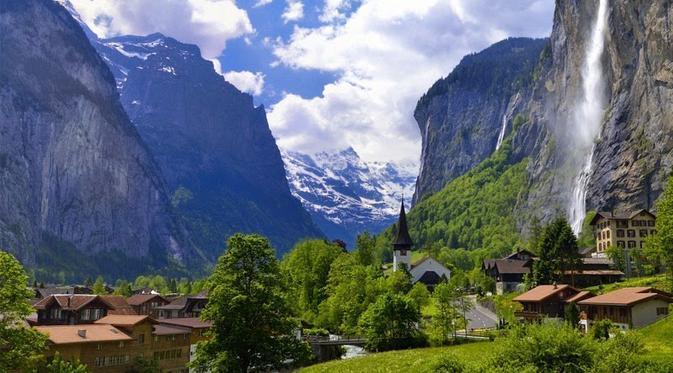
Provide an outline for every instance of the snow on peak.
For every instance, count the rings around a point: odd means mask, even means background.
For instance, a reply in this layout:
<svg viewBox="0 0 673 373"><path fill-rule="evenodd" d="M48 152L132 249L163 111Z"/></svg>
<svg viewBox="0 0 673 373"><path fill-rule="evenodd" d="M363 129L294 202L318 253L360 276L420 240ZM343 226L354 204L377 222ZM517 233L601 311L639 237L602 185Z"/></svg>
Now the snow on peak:
<svg viewBox="0 0 673 373"><path fill-rule="evenodd" d="M312 155L286 150L281 151L284 161L289 184L292 192L311 214L319 225L323 219L331 224L338 226L352 238L360 232L364 231L377 232L391 224L396 219L402 195L408 204L413 194L417 170L413 164L396 164L385 162L364 162L352 148L335 152L322 152ZM348 237L329 237L343 239ZM324 231L330 231L322 227Z"/></svg>

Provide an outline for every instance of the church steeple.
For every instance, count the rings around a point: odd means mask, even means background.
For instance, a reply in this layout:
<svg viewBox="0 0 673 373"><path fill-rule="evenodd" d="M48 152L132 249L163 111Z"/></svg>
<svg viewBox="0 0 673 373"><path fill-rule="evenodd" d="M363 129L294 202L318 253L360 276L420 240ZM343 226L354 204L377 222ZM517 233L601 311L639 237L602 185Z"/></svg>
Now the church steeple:
<svg viewBox="0 0 673 373"><path fill-rule="evenodd" d="M396 239L393 245L395 250L409 250L413 245L413 241L412 241L408 231L404 201L402 201L401 206L400 212L397 225L397 234Z"/></svg>
<svg viewBox="0 0 673 373"><path fill-rule="evenodd" d="M404 201L402 201L400 213L397 225L397 233L396 238L393 244L393 271L397 271L400 266L403 265L408 269L410 269L410 259L411 255L410 250L413 245L413 241L412 241L408 231Z"/></svg>

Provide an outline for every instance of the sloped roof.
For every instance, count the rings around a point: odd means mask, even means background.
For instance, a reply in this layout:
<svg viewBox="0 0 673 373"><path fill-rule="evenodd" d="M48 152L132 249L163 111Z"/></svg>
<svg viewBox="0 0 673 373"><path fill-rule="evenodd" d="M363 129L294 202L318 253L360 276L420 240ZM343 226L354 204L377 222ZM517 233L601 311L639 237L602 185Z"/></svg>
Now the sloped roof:
<svg viewBox="0 0 673 373"><path fill-rule="evenodd" d="M180 327L171 325L159 324L154 326L153 333L151 334L158 335L175 335L190 334L191 330L188 328Z"/></svg>
<svg viewBox="0 0 673 373"><path fill-rule="evenodd" d="M122 315L136 315L135 311L128 303L125 297L116 295L101 295L100 298L111 307L109 314Z"/></svg>
<svg viewBox="0 0 673 373"><path fill-rule="evenodd" d="M628 220L632 219L639 214L644 212L652 217L656 218L656 215L648 210L644 209L640 209L630 213L618 213L601 211L597 212L593 219L591 220L590 225L595 225L598 219L600 218L620 220Z"/></svg>
<svg viewBox="0 0 673 373"><path fill-rule="evenodd" d="M631 287L629 288L623 288L601 295L596 296L579 302L580 305L603 305L624 306L628 306L645 301L656 299L660 299L673 304L673 299L670 294L658 290L651 287Z"/></svg>
<svg viewBox="0 0 673 373"><path fill-rule="evenodd" d="M177 298L168 304L158 307L157 308L157 309L164 310L178 310L183 309L186 305L188 297L186 296L182 296Z"/></svg>
<svg viewBox="0 0 673 373"><path fill-rule="evenodd" d="M55 344L93 343L123 341L130 341L134 339L111 325L89 324L81 324L79 325L38 326L35 329L49 336L49 341ZM84 331L84 337L80 336L80 331Z"/></svg>
<svg viewBox="0 0 673 373"><path fill-rule="evenodd" d="M193 328L208 328L212 326L212 322L208 321L204 321L199 318L172 318L170 319L162 319L158 321L162 324L165 324L184 327Z"/></svg>
<svg viewBox="0 0 673 373"><path fill-rule="evenodd" d="M158 297L159 298L163 301L167 301L161 295L157 294L137 294L127 298L127 303L132 306L138 306Z"/></svg>
<svg viewBox="0 0 673 373"><path fill-rule="evenodd" d="M147 320L154 323L154 320L150 318L146 315L108 315L94 322L97 324L107 324L116 326L121 327L131 327L140 323Z"/></svg>
<svg viewBox="0 0 673 373"><path fill-rule="evenodd" d="M518 296L513 299L514 301L527 302L538 302L548 298L566 289L571 289L578 291L570 286L566 284L560 284L558 285L540 285Z"/></svg>
<svg viewBox="0 0 673 373"><path fill-rule="evenodd" d="M510 254L503 258L504 259L512 259L517 260L516 257L518 257L520 255L526 255L532 257L530 258L537 257L535 254L527 250L523 249L522 249Z"/></svg>
<svg viewBox="0 0 673 373"><path fill-rule="evenodd" d="M69 295L51 295L43 299L32 306L36 309L44 309L56 301L61 309L68 310L78 310L82 308L93 301L100 298L96 295L80 294Z"/></svg>
<svg viewBox="0 0 673 373"><path fill-rule="evenodd" d="M592 296L592 293L588 291L581 291L572 297L567 299L566 302L569 303L573 302L576 303L587 298Z"/></svg>
<svg viewBox="0 0 673 373"><path fill-rule="evenodd" d="M503 259L495 260L494 264L500 274L523 274L530 273L530 269L531 268L527 267L528 261L521 260Z"/></svg>
<svg viewBox="0 0 673 373"><path fill-rule="evenodd" d="M405 208L404 205L404 201L402 201L399 218L398 217L397 231L396 238L394 243L394 247L408 247L413 246L413 242L409 234L407 225Z"/></svg>

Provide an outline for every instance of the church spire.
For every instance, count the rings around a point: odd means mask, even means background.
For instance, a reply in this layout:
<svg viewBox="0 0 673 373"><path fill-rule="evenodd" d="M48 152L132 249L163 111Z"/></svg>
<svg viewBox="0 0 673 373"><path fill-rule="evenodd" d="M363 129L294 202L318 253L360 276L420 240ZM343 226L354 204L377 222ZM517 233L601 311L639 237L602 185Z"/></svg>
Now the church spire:
<svg viewBox="0 0 673 373"><path fill-rule="evenodd" d="M395 250L409 250L413 244L410 236L408 231L404 201L402 200L400 212L397 225L397 235L395 241L393 245Z"/></svg>

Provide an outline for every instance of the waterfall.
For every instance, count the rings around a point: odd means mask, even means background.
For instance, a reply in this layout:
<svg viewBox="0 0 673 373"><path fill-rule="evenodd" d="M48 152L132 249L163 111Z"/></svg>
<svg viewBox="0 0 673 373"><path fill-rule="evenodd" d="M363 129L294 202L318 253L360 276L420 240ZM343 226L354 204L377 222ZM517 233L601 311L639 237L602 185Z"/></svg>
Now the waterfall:
<svg viewBox="0 0 673 373"><path fill-rule="evenodd" d="M600 134L604 103L604 91L603 72L601 63L605 42L605 34L607 26L607 0L600 0L595 23L592 29L590 42L587 47L585 60L582 71L582 98L574 113L574 126L570 129L575 131L577 152L584 159L575 180L569 208L570 222L575 233L579 235L586 212L586 196L591 174L595 142Z"/></svg>
<svg viewBox="0 0 673 373"><path fill-rule="evenodd" d="M507 118L506 114L504 114L503 117L501 129L498 137L496 146L495 151L499 150L502 144L506 132Z"/></svg>

